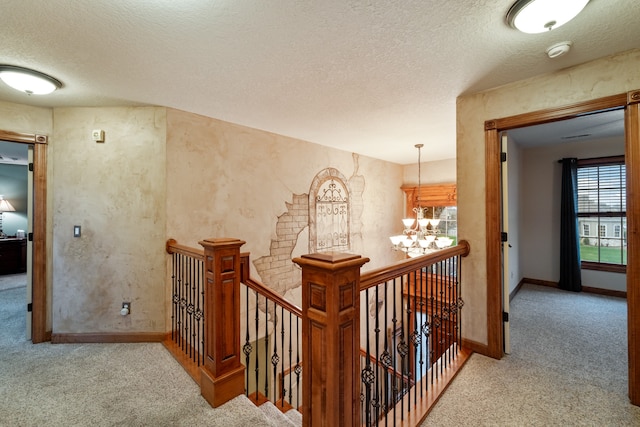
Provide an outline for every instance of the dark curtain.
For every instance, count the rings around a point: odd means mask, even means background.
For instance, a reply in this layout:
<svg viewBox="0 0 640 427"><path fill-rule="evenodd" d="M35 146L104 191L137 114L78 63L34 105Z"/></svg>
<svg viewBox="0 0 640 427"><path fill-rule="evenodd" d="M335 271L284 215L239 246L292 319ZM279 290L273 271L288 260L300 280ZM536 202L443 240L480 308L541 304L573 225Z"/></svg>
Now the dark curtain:
<svg viewBox="0 0 640 427"><path fill-rule="evenodd" d="M577 210L578 205L577 190L577 158L565 158L561 160L562 166L561 214L560 245L560 279L558 284L561 289L577 292L581 292L581 268Z"/></svg>

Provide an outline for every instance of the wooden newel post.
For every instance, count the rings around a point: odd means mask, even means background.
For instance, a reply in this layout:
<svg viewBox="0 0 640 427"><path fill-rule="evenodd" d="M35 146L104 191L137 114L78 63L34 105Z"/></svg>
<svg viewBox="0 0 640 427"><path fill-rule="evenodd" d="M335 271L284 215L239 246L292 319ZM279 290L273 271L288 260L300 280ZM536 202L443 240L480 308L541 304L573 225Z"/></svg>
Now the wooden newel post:
<svg viewBox="0 0 640 427"><path fill-rule="evenodd" d="M304 371L303 376L303 426L360 426L360 371L359 367L360 331L359 327L360 297L359 287L361 266L370 260L359 255L340 253L323 253L306 255L292 260L302 268L302 289L303 335L302 340Z"/></svg>
<svg viewBox="0 0 640 427"><path fill-rule="evenodd" d="M199 242L204 248L205 288L204 294L205 346L204 365L201 369L201 394L213 407L217 407L239 395L244 393L244 367L241 362L240 333L240 247L246 242L236 239L223 238L225 239L209 239Z"/></svg>

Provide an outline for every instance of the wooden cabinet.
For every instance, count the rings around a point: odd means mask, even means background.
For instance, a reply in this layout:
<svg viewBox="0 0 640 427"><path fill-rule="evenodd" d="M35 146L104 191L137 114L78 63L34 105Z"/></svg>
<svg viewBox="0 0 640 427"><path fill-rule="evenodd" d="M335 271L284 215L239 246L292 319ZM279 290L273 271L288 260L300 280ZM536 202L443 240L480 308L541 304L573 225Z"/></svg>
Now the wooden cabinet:
<svg viewBox="0 0 640 427"><path fill-rule="evenodd" d="M419 191L417 186L403 186L402 189L406 196L406 217L414 217L413 209L418 206L426 207L449 206L457 206L457 188L455 183L449 184L444 184L422 185Z"/></svg>
<svg viewBox="0 0 640 427"><path fill-rule="evenodd" d="M0 275L22 273L26 272L26 239L20 239L10 238L8 239L0 239Z"/></svg>

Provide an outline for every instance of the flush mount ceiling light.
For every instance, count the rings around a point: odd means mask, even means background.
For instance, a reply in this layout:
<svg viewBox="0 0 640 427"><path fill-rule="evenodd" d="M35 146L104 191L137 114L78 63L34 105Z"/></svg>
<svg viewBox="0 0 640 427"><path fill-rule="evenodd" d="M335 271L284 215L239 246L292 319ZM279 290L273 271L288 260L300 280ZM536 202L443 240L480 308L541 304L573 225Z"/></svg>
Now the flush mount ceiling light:
<svg viewBox="0 0 640 427"><path fill-rule="evenodd" d="M16 66L8 65L0 65L0 79L9 86L15 89L29 94L42 95L48 94L62 87L62 83L58 80L46 74L33 70Z"/></svg>
<svg viewBox="0 0 640 427"><path fill-rule="evenodd" d="M580 13L590 0L517 0L510 9L506 16L507 22L510 26L523 32L532 34L545 32L559 27L568 22Z"/></svg>

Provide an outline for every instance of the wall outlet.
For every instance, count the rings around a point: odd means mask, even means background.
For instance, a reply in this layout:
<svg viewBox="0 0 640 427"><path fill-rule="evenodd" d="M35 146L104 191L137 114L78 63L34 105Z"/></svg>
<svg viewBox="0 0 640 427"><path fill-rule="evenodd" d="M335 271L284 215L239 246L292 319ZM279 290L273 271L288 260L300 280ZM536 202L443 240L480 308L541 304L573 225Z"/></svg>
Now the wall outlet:
<svg viewBox="0 0 640 427"><path fill-rule="evenodd" d="M123 302L122 305L121 312L120 312L122 316L126 316L131 314L131 303L129 302Z"/></svg>

